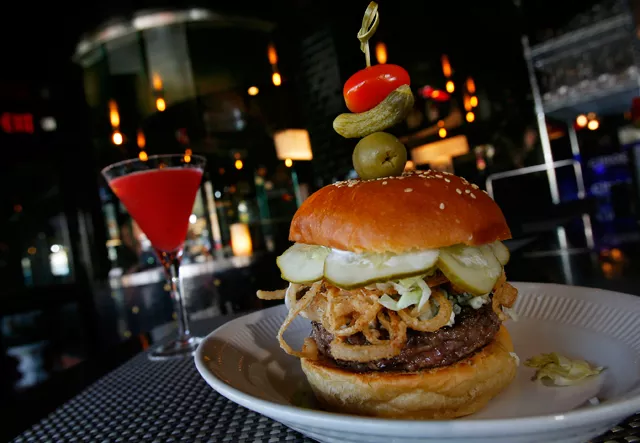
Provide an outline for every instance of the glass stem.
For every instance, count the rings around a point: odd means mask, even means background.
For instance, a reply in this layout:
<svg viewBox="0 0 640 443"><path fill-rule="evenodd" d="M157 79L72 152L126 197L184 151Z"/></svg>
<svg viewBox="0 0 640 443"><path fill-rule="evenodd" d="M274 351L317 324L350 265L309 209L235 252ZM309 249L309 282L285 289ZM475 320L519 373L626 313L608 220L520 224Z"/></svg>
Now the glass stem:
<svg viewBox="0 0 640 443"><path fill-rule="evenodd" d="M167 281L170 286L170 290L171 296L174 301L175 311L178 323L178 341L187 342L191 335L189 327L189 320L184 301L182 284L179 273L179 269L181 261L182 251L170 253L162 253L162 261L164 265Z"/></svg>

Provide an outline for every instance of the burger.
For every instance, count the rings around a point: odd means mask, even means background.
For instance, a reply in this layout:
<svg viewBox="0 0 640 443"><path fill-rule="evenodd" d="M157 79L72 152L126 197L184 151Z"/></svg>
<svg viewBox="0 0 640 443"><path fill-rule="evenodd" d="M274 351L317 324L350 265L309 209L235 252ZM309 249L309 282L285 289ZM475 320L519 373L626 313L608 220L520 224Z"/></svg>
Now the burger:
<svg viewBox="0 0 640 443"><path fill-rule="evenodd" d="M501 242L511 237L505 218L496 203L475 185L460 177L444 172L429 170L367 180L349 180L328 185L310 196L300 207L292 220L289 237L294 243L277 261L283 278L291 283L286 291L258 294L263 298L284 298L289 311L277 336L284 351L301 359L301 366L318 401L326 410L369 416L416 419L447 419L469 415L481 409L512 382L516 374L517 360L509 334L503 324L510 316L518 291L506 281L503 267L509 259L509 251ZM283 333L298 315L311 320L311 333L301 350L295 350L284 340Z"/></svg>

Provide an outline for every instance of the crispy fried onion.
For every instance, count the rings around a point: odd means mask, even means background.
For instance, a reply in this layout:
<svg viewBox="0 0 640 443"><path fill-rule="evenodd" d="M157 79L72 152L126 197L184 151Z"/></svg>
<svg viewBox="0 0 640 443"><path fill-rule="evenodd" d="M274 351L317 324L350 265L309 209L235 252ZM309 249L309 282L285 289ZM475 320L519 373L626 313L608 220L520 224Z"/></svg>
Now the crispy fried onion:
<svg viewBox="0 0 640 443"><path fill-rule="evenodd" d="M426 279L426 282L429 287L436 287L449 282L449 281L444 274L440 273L436 273L436 274L431 276Z"/></svg>
<svg viewBox="0 0 640 443"><path fill-rule="evenodd" d="M378 302L378 297L375 295L362 290L349 293L334 287L329 287L326 306L324 313L322 322L325 329L335 336L341 336L346 337L360 332L374 320L383 307Z"/></svg>
<svg viewBox="0 0 640 443"><path fill-rule="evenodd" d="M346 337L342 336L335 336L331 344L331 354L335 359L360 362L365 362L394 357L399 355L407 340L407 325L399 319L398 315L394 311L377 312L377 319L381 327L387 330L389 336L389 340L380 340L379 330L376 337L371 336L373 339L369 345L352 345L346 342ZM362 331L366 336L374 329L366 329Z"/></svg>
<svg viewBox="0 0 640 443"><path fill-rule="evenodd" d="M492 304L492 308L501 321L504 321L510 318L503 310L502 307L511 308L516 300L518 292L513 286L506 282L506 274L503 272L494 286L494 290Z"/></svg>
<svg viewBox="0 0 640 443"><path fill-rule="evenodd" d="M290 308L288 314L280 328L277 335L278 341L282 349L289 354L296 357L301 358L317 359L317 346L315 352L306 340L301 352L296 351L287 344L283 337L283 334L299 313L310 305L322 285L322 282L315 282L301 299L295 302Z"/></svg>
<svg viewBox="0 0 640 443"><path fill-rule="evenodd" d="M285 296L286 290L283 289L281 290L270 291L258 290L256 294L259 299L266 300L281 300L285 298Z"/></svg>
<svg viewBox="0 0 640 443"><path fill-rule="evenodd" d="M422 320L418 317L421 313L417 312L417 307L404 309L397 312L409 328L417 331L426 332L434 332L446 325L447 325L450 320L453 307L451 303L441 291L434 291L431 296L430 303L436 302L439 306L437 314L430 319Z"/></svg>

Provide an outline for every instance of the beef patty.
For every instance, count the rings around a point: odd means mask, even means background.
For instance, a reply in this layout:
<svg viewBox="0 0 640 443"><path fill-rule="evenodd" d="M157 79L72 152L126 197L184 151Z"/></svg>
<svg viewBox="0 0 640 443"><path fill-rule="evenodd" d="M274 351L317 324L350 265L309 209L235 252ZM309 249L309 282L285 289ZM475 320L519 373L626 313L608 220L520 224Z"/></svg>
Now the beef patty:
<svg viewBox="0 0 640 443"><path fill-rule="evenodd" d="M374 371L414 371L450 365L468 356L491 342L500 328L500 321L489 303L476 310L468 306L463 307L460 314L456 315L454 325L442 328L435 332L421 332L407 329L407 343L398 356L363 363L333 359L330 352L330 346L333 336L318 322L312 322L312 336L316 342L320 353L324 357L330 359L340 367L359 372ZM360 345L369 344L361 333L348 337L349 344Z"/></svg>

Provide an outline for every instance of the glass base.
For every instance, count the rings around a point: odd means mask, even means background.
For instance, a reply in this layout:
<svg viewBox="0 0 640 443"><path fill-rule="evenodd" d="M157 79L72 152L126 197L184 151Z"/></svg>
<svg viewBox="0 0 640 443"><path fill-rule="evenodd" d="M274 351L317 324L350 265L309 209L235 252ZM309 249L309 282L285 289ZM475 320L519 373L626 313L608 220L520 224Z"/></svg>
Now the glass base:
<svg viewBox="0 0 640 443"><path fill-rule="evenodd" d="M173 340L165 344L158 347L149 353L149 359L156 361L181 358L191 358L195 352L199 344L203 340L199 337L191 337L186 340Z"/></svg>

